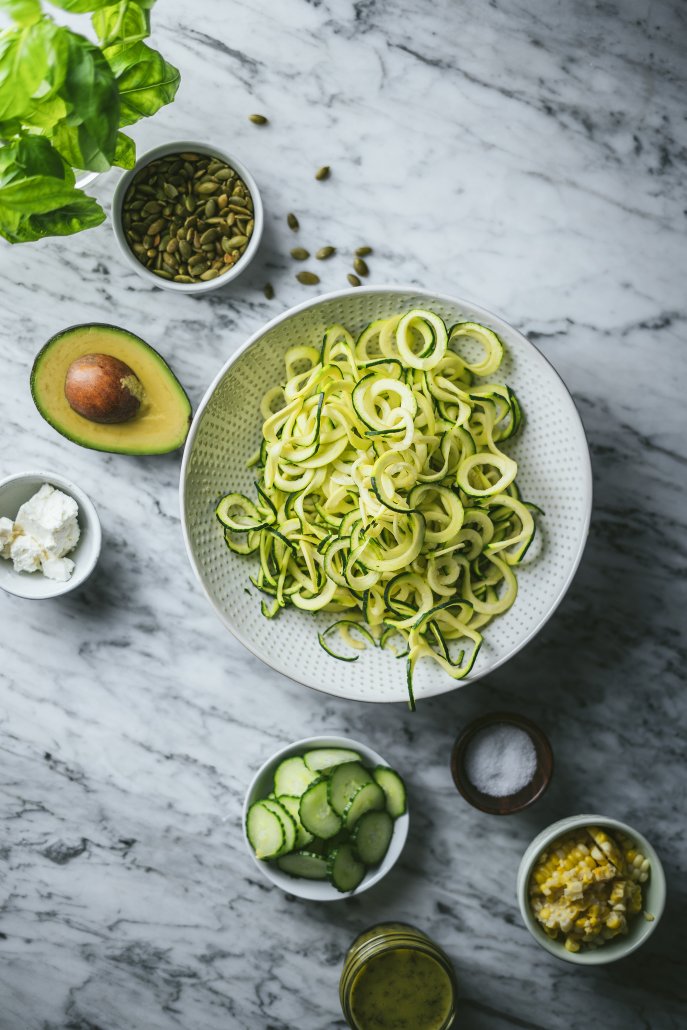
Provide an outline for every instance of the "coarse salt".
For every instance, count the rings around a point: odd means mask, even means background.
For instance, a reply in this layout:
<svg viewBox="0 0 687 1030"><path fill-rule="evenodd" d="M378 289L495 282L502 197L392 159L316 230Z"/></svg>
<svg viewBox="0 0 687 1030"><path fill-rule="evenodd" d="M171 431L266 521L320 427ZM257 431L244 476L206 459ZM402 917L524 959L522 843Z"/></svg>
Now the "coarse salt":
<svg viewBox="0 0 687 1030"><path fill-rule="evenodd" d="M483 794L494 797L507 797L519 792L531 781L536 770L537 760L535 747L529 734L517 726L502 723L480 729L468 744L464 762L467 775L471 783Z"/></svg>

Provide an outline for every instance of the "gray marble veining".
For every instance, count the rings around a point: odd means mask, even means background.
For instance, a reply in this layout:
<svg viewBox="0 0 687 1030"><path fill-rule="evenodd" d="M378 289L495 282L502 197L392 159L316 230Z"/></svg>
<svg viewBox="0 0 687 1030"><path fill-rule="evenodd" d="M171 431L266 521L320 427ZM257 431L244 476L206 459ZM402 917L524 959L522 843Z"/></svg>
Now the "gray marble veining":
<svg viewBox="0 0 687 1030"><path fill-rule="evenodd" d="M176 103L136 131L141 147L179 137L215 140L243 157L261 185L267 213L265 244L246 278L208 297L192 299L151 290L120 260L109 224L81 236L0 250L2 277L1 475L33 466L59 469L90 492L102 517L105 539L100 567L81 595L40 603L0 596L0 1027L4 1030L327 1030L342 1026L336 987L345 950L358 930L381 918L399 917L426 929L454 958L460 984L462 1029L663 1030L684 1026L685 818L685 456L685 88L687 9L674 2L469 3L411 0L256 0L252 3L166 0L154 8L154 40L183 71ZM96 319L126 326L162 350L196 402L226 356L268 318L309 294L293 278L288 210L298 212L303 246L337 245L340 254L319 268L323 290L343 286L352 247L370 243L372 282L414 282L483 302L525 331L559 370L577 400L589 437L595 471L595 506L589 546L568 598L528 649L487 680L421 705L419 711L344 702L300 687L265 668L224 631L197 587L183 551L177 501L179 455L141 460L80 450L51 431L32 406L27 379L33 356L46 338L65 325ZM397 868L380 886L360 898L320 907L286 897L259 879L243 847L239 815L251 770L282 743L310 733L339 730L367 740L410 779L412 813L410 840ZM522 926L513 895L518 861L531 836L554 819L586 809L637 823L665 861L670 899L662 924L644 950L617 966L585 971L547 957ZM555 750L556 774L548 795L530 811L504 821L472 811L455 793L447 766L451 740L468 718L499 706L523 711L547 728ZM108 204L115 173L98 180L96 194ZM266 112L271 125L256 129L246 116ZM326 184L312 177L323 162L334 170ZM267 303L260 288L269 279L276 299Z"/></svg>

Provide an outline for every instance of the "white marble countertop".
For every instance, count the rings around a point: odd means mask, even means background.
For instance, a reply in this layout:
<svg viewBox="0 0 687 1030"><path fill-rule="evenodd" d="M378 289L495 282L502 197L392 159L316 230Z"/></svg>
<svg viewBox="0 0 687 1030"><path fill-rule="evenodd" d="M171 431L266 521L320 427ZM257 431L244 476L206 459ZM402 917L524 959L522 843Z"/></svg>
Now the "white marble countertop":
<svg viewBox="0 0 687 1030"><path fill-rule="evenodd" d="M0 475L38 466L61 471L91 494L103 519L104 551L98 571L81 594L42 604L0 595L0 862L0 1027L4 1030L325 1030L343 1026L336 991L344 953L356 932L380 918L404 918L429 932L452 955L460 984L460 1030L683 1027L685 883L684 758L685 467L684 448L685 300L684 119L685 9L673 2L469 4L445 0L303 0L228 2L165 0L153 10L154 41L183 71L178 100L136 133L144 147L176 138L204 138L235 150L259 180L268 214L264 245L247 277L200 300L150 290L120 259L109 224L67 240L0 249L3 300ZM595 508L587 554L565 602L537 640L489 679L421 705L419 711L339 701L298 686L265 668L224 631L194 581L182 544L177 499L179 455L142 459L84 451L55 434L32 407L27 378L34 355L49 335L72 323L109 320L140 334L167 356L196 404L221 363L263 321L310 294L295 281L285 214L298 213L305 246L372 244L371 282L414 282L482 302L522 329L556 366L574 394L589 435L595 472ZM254 768L279 745L309 733L338 730L368 741L409 777L413 810L408 846L395 872L367 895L333 905L307 905L266 886L244 850L239 817L243 793ZM513 898L517 863L531 836L556 818L585 810L616 816L642 829L663 857L671 892L664 920L644 950L617 966L583 970L548 957L527 935ZM472 811L455 792L447 766L452 738L472 716L503 706L531 716L549 732L556 758L556 775L547 797L524 814L502 820ZM321 268L323 290L344 286L348 260L338 256ZM109 203L115 173L98 181L97 195ZM314 182L313 171L326 162L334 170L328 183ZM254 110L271 118L263 130L247 121ZM261 294L267 279L276 287L272 303Z"/></svg>

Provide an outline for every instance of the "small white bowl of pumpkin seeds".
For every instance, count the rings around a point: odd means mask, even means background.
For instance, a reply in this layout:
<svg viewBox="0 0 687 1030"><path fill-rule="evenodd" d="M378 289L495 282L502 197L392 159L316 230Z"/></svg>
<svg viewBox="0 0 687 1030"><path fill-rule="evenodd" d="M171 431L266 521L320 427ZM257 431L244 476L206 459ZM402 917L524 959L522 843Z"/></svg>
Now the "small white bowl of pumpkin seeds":
<svg viewBox="0 0 687 1030"><path fill-rule="evenodd" d="M114 192L112 214L115 235L123 255L133 269L151 285L178 292L203 293L217 289L236 279L248 266L258 250L263 230L263 208L257 184L245 165L232 155L212 145L184 140L158 146L140 157L133 168L121 177Z"/></svg>

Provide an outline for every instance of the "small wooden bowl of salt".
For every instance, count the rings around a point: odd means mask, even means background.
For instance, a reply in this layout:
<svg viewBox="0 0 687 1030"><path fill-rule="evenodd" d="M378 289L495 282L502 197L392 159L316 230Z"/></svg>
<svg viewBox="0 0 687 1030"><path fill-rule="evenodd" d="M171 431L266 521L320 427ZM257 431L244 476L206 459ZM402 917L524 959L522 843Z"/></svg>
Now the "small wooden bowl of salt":
<svg viewBox="0 0 687 1030"><path fill-rule="evenodd" d="M514 713L497 712L487 714L469 724L456 739L451 756L451 771L457 789L466 800L475 807L490 814L507 815L523 810L542 796L549 784L553 771L553 754L548 738L537 725L525 717Z"/></svg>

